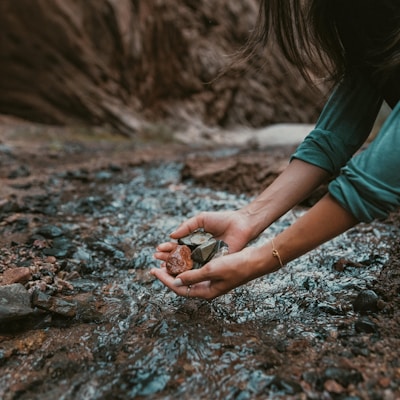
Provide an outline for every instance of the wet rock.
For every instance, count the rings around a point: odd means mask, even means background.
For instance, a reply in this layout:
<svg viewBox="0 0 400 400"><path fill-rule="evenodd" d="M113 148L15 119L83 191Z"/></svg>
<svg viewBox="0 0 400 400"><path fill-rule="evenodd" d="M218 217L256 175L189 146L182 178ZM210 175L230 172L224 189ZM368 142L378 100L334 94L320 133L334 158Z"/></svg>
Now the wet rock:
<svg viewBox="0 0 400 400"><path fill-rule="evenodd" d="M294 395L303 392L303 390L300 384L291 380L277 376L275 376L269 384L268 387L273 390L277 390L281 392L283 392L288 395Z"/></svg>
<svg viewBox="0 0 400 400"><path fill-rule="evenodd" d="M81 213L88 213L92 214L101 210L108 204L110 203L105 198L100 196L89 196L89 197L78 200L76 205L75 208L76 212Z"/></svg>
<svg viewBox="0 0 400 400"><path fill-rule="evenodd" d="M74 180L78 180L82 182L89 182L89 178L90 178L88 169L82 168L81 169L68 171L65 173L59 175L64 178Z"/></svg>
<svg viewBox="0 0 400 400"><path fill-rule="evenodd" d="M51 247L43 249L43 253L48 256L53 256L57 258L64 258L68 255L74 250L74 247L72 243L68 238L64 237L57 237L51 241Z"/></svg>
<svg viewBox="0 0 400 400"><path fill-rule="evenodd" d="M362 374L358 371L344 368L336 367L328 367L323 374L324 381L334 380L335 381L344 387L348 387L351 384L356 384L363 381Z"/></svg>
<svg viewBox="0 0 400 400"><path fill-rule="evenodd" d="M193 268L193 261L191 258L191 251L189 247L185 245L177 245L175 249L170 253L168 258L166 262L166 266L168 273L175 276L185 271L189 270Z"/></svg>
<svg viewBox="0 0 400 400"><path fill-rule="evenodd" d="M12 228L13 232L19 232L26 231L29 224L29 222L28 218L23 217L20 213L15 213L6 218L3 219L0 223L0 225L12 225Z"/></svg>
<svg viewBox="0 0 400 400"><path fill-rule="evenodd" d="M44 292L47 290L48 286L48 284L43 280L35 280L28 282L26 285L27 291L28 289L29 293L32 293L37 290Z"/></svg>
<svg viewBox="0 0 400 400"><path fill-rule="evenodd" d="M344 313L342 309L339 308L341 307L331 305L327 303L322 303L318 304L318 309L322 312L332 315L343 315Z"/></svg>
<svg viewBox="0 0 400 400"><path fill-rule="evenodd" d="M103 319L103 315L99 310L100 306L93 295L89 293L85 293L73 298L77 301L77 311L76 320L83 322L99 322Z"/></svg>
<svg viewBox="0 0 400 400"><path fill-rule="evenodd" d="M113 175L111 172L102 170L104 171L100 171L95 174L95 179L99 181L103 181L104 182L109 180L112 179Z"/></svg>
<svg viewBox="0 0 400 400"><path fill-rule="evenodd" d="M57 226L53 225L47 225L40 227L36 232L36 234L40 235L46 238L51 239L59 237L63 235L64 233L62 229Z"/></svg>
<svg viewBox="0 0 400 400"><path fill-rule="evenodd" d="M302 375L303 380L308 383L312 385L317 385L320 379L318 372L314 370L308 370L310 371L305 371Z"/></svg>
<svg viewBox="0 0 400 400"><path fill-rule="evenodd" d="M339 394L344 392L345 390L342 385L341 385L337 382L334 380L328 379L330 380L325 381L324 385L324 389L329 392L332 393Z"/></svg>
<svg viewBox="0 0 400 400"><path fill-rule="evenodd" d="M23 211L24 208L20 206L13 196L12 195L10 199L1 199L0 202L0 213L8 214L9 213L18 212Z"/></svg>
<svg viewBox="0 0 400 400"><path fill-rule="evenodd" d="M379 298L377 294L372 290L362 290L357 296L353 303L354 311L358 312L362 314L365 314L369 312L376 312L379 310L378 303Z"/></svg>
<svg viewBox="0 0 400 400"><path fill-rule="evenodd" d="M13 320L24 318L34 314L34 310L31 306L31 296L22 284L17 283L15 284L0 287L0 324L8 321Z"/></svg>
<svg viewBox="0 0 400 400"><path fill-rule="evenodd" d="M378 326L372 321L367 317L360 317L355 323L355 328L356 332L363 333L377 333L378 331Z"/></svg>
<svg viewBox="0 0 400 400"><path fill-rule="evenodd" d="M92 258L90 253L81 248L78 248L73 255L73 259L86 263L92 261Z"/></svg>
<svg viewBox="0 0 400 400"><path fill-rule="evenodd" d="M81 279L77 279L73 281L73 287L75 292L89 292L94 290L98 287L98 283L92 280L83 278Z"/></svg>
<svg viewBox="0 0 400 400"><path fill-rule="evenodd" d="M263 392L271 383L275 378L275 376L271 375L267 375L263 372L259 370L255 370L249 375L247 384L247 388L246 393L251 394L249 393L259 394ZM241 398L243 395L242 393Z"/></svg>
<svg viewBox="0 0 400 400"><path fill-rule="evenodd" d="M89 239L87 242L88 246L92 249L97 251L101 251L107 255L113 256L115 258L124 258L125 256L123 252L119 250L111 244L107 243L106 241L92 240Z"/></svg>
<svg viewBox="0 0 400 400"><path fill-rule="evenodd" d="M4 271L0 285L8 285L16 283L20 283L23 284L27 282L31 279L32 276L30 268L26 267L19 267L17 268L10 268Z"/></svg>
<svg viewBox="0 0 400 400"><path fill-rule="evenodd" d="M8 176L8 179L13 179L30 176L30 171L28 167L24 165L21 165L11 171Z"/></svg>
<svg viewBox="0 0 400 400"><path fill-rule="evenodd" d="M67 317L75 317L77 310L77 305L75 302L67 301L61 298L50 296L44 293L37 290L33 293L32 298L32 305L44 310L49 311L53 313Z"/></svg>
<svg viewBox="0 0 400 400"><path fill-rule="evenodd" d="M356 262L343 258L341 258L334 263L333 266L334 269L339 272L343 272L346 268L347 267L360 268L364 267L364 265L358 262Z"/></svg>

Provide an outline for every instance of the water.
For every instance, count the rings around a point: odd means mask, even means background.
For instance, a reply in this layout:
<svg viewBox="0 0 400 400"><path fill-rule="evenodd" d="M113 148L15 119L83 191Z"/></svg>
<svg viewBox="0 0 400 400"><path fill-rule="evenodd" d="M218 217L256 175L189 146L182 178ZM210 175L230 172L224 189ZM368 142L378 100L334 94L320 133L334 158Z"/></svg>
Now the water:
<svg viewBox="0 0 400 400"><path fill-rule="evenodd" d="M139 166L128 172L130 178L116 183L96 186L90 196L75 198L61 205L58 212L64 228L76 233L77 249L70 263L71 268L79 265L99 310L100 320L78 321L71 328L49 328L52 345L58 340L69 344L70 349L60 361L60 369L56 368L57 357L43 361L52 371L36 390L34 385L20 398L61 399L211 399L289 398L303 392L298 383L299 376L310 367L308 357L312 358L313 348L321 348L326 341L335 340L342 330L348 333L355 318L351 303L358 291L373 284L387 258L386 235L390 238L390 226L382 229L361 225L293 262L275 274L263 277L210 302L178 297L150 275L148 271L159 263L152 256L156 245L167 240L170 232L185 219L204 210L236 209L247 203L251 198L197 187L191 182L180 183L180 163ZM253 244L262 243L293 222L304 211L297 209L284 216ZM332 266L340 257L362 263L365 267L350 267L339 273ZM39 351L26 357L27 364L38 358ZM7 378L3 377L0 384L7 384ZM288 348L293 358L287 357Z"/></svg>

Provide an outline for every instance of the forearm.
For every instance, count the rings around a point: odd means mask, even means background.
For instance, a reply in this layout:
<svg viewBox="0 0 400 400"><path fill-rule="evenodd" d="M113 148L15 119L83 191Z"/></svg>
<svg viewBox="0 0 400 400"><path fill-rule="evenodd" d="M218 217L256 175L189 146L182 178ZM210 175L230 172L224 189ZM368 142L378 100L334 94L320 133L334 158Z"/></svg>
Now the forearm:
<svg viewBox="0 0 400 400"><path fill-rule="evenodd" d="M294 206L306 198L315 189L322 183L328 179L329 175L325 170L302 161L294 159L288 166L282 174L266 189L253 201L239 211L247 216L250 226L252 226L253 238L258 236L262 231Z"/></svg>
<svg viewBox="0 0 400 400"><path fill-rule="evenodd" d="M359 221L343 208L328 194L291 226L277 236L274 240L259 247L247 247L240 251L221 257L215 258L201 268L184 272L176 277L169 275L165 268L151 270L152 274L158 277L163 283L182 296L189 296L204 298L210 300L254 279L275 271L283 264L296 258L346 230ZM158 257L164 261L167 257ZM274 249L279 253L274 253Z"/></svg>
<svg viewBox="0 0 400 400"><path fill-rule="evenodd" d="M284 264L302 255L351 228L359 222L351 213L346 210L328 193L314 206L305 214L292 225L277 236L274 240L274 247L278 252ZM269 272L271 268L279 266L279 260L273 257L271 244L268 243L260 249L264 253L266 262L264 265L264 269Z"/></svg>

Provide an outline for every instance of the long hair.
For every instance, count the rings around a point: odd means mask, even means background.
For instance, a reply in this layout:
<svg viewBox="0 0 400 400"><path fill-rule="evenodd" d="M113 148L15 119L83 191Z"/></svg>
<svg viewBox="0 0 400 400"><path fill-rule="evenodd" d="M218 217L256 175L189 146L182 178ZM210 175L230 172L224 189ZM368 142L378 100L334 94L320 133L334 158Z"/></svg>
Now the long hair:
<svg viewBox="0 0 400 400"><path fill-rule="evenodd" d="M295 65L307 81L311 81L315 73L321 76L321 70L326 72L326 77L336 83L345 76L365 72L369 74L379 86L383 86L400 69L400 0L261 0L257 27L252 34L247 49L249 54L257 45L277 44L286 59Z"/></svg>

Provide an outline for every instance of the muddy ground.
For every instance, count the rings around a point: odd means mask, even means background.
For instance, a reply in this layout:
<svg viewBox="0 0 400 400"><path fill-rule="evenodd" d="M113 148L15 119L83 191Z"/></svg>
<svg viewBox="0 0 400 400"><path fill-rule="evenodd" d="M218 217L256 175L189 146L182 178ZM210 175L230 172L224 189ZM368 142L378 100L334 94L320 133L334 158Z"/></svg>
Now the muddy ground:
<svg viewBox="0 0 400 400"><path fill-rule="evenodd" d="M25 313L7 313L12 306L0 298L0 397L6 399L53 399L208 398L214 393L215 398L372 399L400 399L400 245L398 239L399 213L370 227L362 226L353 231L378 250L380 240L385 241L386 257L377 251L367 260L361 261L339 256L331 263L337 274L349 269L358 276L371 264L378 265L375 276L362 287L350 288L364 295L364 303L350 299L341 306L321 302L311 310L316 321L326 317L326 324L310 324L306 336L284 326L298 326L303 316L265 319L233 317L228 304L173 298L147 272L154 264L150 254L165 229L165 237L173 227L142 218L140 228L130 227L129 235L123 228L125 211L117 203L129 195L121 189L120 199L111 198L109 187L121 188L133 181L140 183L140 171L147 170L157 181L158 165L166 174L170 164L179 165L180 181L161 176L170 192L179 193L189 180L194 187L206 187L223 208L228 202L243 202L261 186L268 184L284 166L294 147L284 146L262 149L221 147L217 153L214 148L188 146L166 140L132 141L78 128L66 130L36 126L2 124L0 140L0 289L20 283L32 302L25 305ZM172 199L166 210L149 192L149 198L137 200L128 213L138 213L151 209L153 213L190 214L189 206ZM249 295L245 288L236 295L238 310ZM316 284L309 279L301 284L303 289ZM303 305L305 311L310 319L311 305ZM41 303L39 293L46 295ZM301 304L298 296L293 303Z"/></svg>

